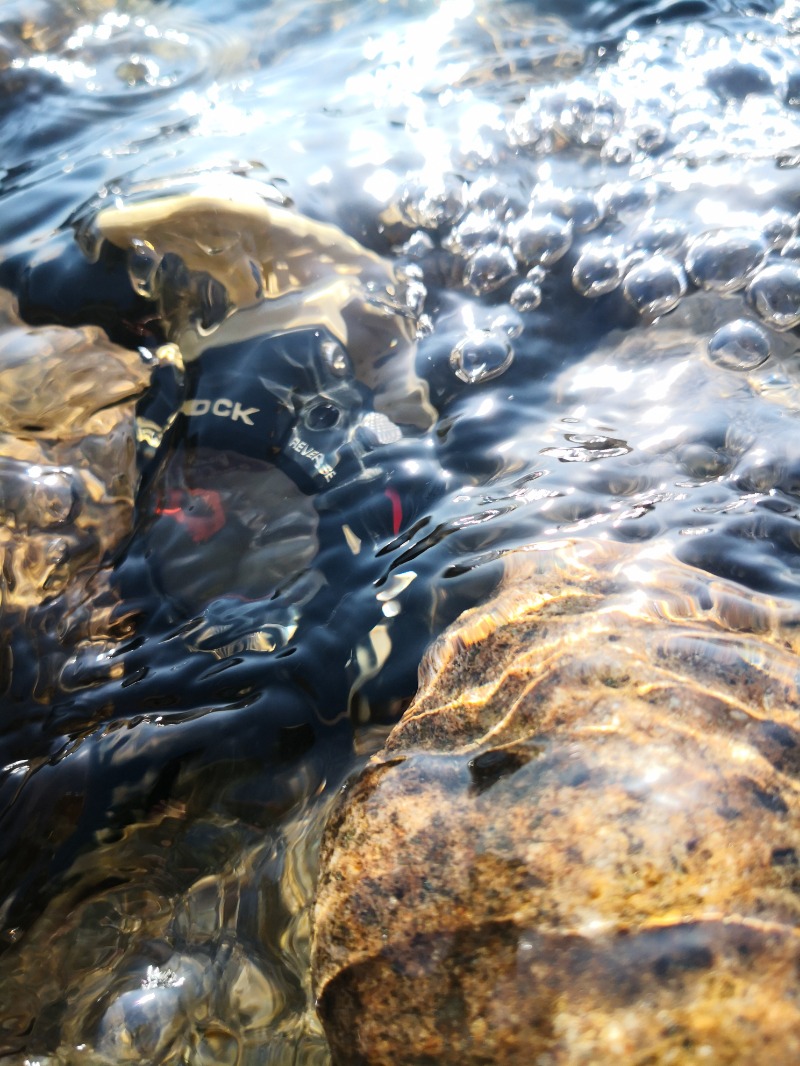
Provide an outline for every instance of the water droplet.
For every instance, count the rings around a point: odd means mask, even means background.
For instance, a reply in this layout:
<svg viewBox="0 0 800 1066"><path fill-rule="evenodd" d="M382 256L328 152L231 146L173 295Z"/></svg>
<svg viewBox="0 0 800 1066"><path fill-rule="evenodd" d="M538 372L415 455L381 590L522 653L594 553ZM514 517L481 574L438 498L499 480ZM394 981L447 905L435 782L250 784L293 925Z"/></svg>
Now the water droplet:
<svg viewBox="0 0 800 1066"><path fill-rule="evenodd" d="M731 230L719 230L703 234L692 242L686 257L686 269L693 282L702 288L723 293L733 292L744 287L750 277L763 261L766 250L762 238L744 232Z"/></svg>
<svg viewBox="0 0 800 1066"><path fill-rule="evenodd" d="M465 383L474 384L490 380L499 376L508 368L513 360L513 348L507 337L493 331L470 331L453 349L450 356L450 365L456 376Z"/></svg>
<svg viewBox="0 0 800 1066"><path fill-rule="evenodd" d="M666 313L674 308L686 291L686 279L680 264L663 256L656 256L633 266L627 273L623 282L623 294L636 310L649 317L656 317Z"/></svg>
<svg viewBox="0 0 800 1066"><path fill-rule="evenodd" d="M747 299L761 317L773 328L782 331L789 330L800 324L800 266L792 261L764 267L752 280L747 291Z"/></svg>
<svg viewBox="0 0 800 1066"><path fill-rule="evenodd" d="M748 371L756 368L764 363L770 355L770 338L766 331L758 324L744 319L738 319L719 328L708 343L708 354L713 361L726 369Z"/></svg>
<svg viewBox="0 0 800 1066"><path fill-rule="evenodd" d="M696 441L679 448L679 460L684 470L690 477L703 481L717 478L728 472L731 467L730 458L723 452L712 447L701 441Z"/></svg>
<svg viewBox="0 0 800 1066"><path fill-rule="evenodd" d="M467 262L465 277L466 283L472 291L479 295L495 291L517 274L516 262L509 248L504 245L494 244L477 250Z"/></svg>
<svg viewBox="0 0 800 1066"><path fill-rule="evenodd" d="M599 245L588 245L583 250L573 269L572 282L575 289L582 296L593 298L609 293L618 287L622 279L623 263L616 249Z"/></svg>
<svg viewBox="0 0 800 1066"><path fill-rule="evenodd" d="M523 313L535 311L540 305L542 300L542 293L540 285L534 281L526 279L516 286L511 295L510 300L513 307L518 311Z"/></svg>
<svg viewBox="0 0 800 1066"><path fill-rule="evenodd" d="M520 263L527 267L538 264L546 266L556 262L564 256L570 248L572 240L572 225L570 221L553 214L529 214L524 216L510 228L513 251Z"/></svg>

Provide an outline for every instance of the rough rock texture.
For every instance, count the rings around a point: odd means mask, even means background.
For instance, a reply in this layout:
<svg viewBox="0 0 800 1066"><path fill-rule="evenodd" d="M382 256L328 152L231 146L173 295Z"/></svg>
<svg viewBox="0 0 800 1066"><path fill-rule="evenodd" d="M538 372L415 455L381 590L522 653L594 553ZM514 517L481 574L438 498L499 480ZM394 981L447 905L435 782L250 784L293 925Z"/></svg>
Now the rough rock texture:
<svg viewBox="0 0 800 1066"><path fill-rule="evenodd" d="M319 1008L338 1066L493 1066L800 1062L800 737L797 608L760 598L640 548L583 543L511 558L505 587L490 605L468 612L430 652L416 700L362 776L349 785L324 839L315 921L314 978Z"/></svg>

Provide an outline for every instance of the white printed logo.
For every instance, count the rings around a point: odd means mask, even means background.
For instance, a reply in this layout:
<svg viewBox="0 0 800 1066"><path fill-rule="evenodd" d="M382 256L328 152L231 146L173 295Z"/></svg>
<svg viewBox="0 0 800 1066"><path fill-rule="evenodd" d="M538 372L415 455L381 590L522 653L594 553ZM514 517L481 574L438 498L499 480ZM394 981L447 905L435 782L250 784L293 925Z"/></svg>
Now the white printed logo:
<svg viewBox="0 0 800 1066"><path fill-rule="evenodd" d="M250 426L255 426L250 416L260 413L258 408L243 408L241 403L232 401L226 398L219 398L213 401L206 399L194 399L185 401L180 410L189 417L203 416L209 413L220 418L229 418L234 422L239 420Z"/></svg>
<svg viewBox="0 0 800 1066"><path fill-rule="evenodd" d="M298 436L295 433L290 440L288 446L294 451L309 461L328 483L334 477L335 471L326 461L323 453L309 445Z"/></svg>

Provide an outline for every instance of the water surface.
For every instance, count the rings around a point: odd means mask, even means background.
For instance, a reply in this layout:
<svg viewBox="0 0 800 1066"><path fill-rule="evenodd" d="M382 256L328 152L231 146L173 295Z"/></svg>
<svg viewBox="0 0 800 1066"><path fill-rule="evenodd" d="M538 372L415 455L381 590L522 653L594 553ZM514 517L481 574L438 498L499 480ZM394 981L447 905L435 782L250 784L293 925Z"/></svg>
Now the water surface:
<svg viewBox="0 0 800 1066"><path fill-rule="evenodd" d="M3 723L0 732L0 1062L324 1064L326 1049L308 997L308 912L319 827L338 784L379 742L413 695L419 658L433 635L497 585L507 553L526 544L584 537L665 542L675 557L768 596L798 597L798 416L800 13L795 4L671 3L295 2L4 4L0 12L0 103L3 319L0 340L0 496L3 518ZM418 335L412 369L427 388L426 418L390 407L366 457L331 486L302 480L286 452L267 462L158 442L184 395L174 323L200 321L210 337L240 315L233 278L163 250L102 241L100 211L231 182L252 195L339 228L404 275L403 313ZM168 495L177 466L197 509ZM376 391L360 382L352 394L367 411Z"/></svg>

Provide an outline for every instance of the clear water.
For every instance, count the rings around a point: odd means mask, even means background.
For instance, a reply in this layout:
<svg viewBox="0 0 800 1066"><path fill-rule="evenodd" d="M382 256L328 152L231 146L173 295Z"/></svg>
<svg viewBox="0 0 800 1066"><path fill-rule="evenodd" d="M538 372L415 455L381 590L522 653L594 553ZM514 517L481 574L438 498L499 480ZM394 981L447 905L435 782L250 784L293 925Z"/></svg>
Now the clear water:
<svg viewBox="0 0 800 1066"><path fill-rule="evenodd" d="M795 3L679 2L431 2L102 3L4 3L0 9L1 260L0 388L3 624L0 824L0 1063L326 1063L307 981L308 912L319 829L339 782L378 744L413 694L419 658L432 636L497 584L507 552L533 542L587 536L635 541L665 539L677 557L769 596L798 597L800 221L800 10ZM186 269L173 259L158 277L146 246L122 250L98 239L98 212L232 176L344 231L406 273L408 307L419 312L415 372L427 385L435 422L413 425L391 408L360 470L333 486L299 490L284 466L182 457L201 491L199 540L158 514L166 462L153 449L182 396L172 341L176 322L231 309L234 276ZM210 491L220 494L226 528L209 534L215 513ZM265 544L258 536L265 524L283 532Z"/></svg>

